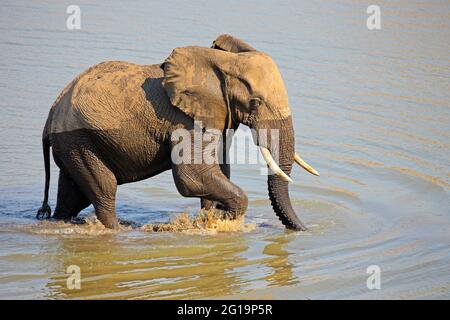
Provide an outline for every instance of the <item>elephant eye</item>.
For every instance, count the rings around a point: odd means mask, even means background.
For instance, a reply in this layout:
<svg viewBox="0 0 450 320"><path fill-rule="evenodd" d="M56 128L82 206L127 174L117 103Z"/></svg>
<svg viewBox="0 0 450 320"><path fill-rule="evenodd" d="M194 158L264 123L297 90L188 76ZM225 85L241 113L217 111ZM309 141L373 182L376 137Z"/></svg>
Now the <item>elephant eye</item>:
<svg viewBox="0 0 450 320"><path fill-rule="evenodd" d="M262 102L261 102L260 98L252 98L249 102L249 106L251 110L255 110L260 106Z"/></svg>

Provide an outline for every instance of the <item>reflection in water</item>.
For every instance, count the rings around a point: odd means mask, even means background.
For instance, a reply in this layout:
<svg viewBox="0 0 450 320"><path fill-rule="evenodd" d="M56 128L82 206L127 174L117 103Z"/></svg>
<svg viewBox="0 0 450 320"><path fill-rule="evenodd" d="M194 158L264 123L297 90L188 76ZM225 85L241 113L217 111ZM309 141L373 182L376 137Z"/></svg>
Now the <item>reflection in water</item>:
<svg viewBox="0 0 450 320"><path fill-rule="evenodd" d="M70 237L60 238L56 244L58 248L53 258L47 261L47 269L51 276L47 285L47 297L57 299L109 299L113 298L130 299L198 298L227 296L241 293L247 290L251 281L258 281L253 274L247 275L243 270L247 267L263 265L269 269L260 276L262 281L266 281L268 286L283 286L292 285L298 282L293 272L292 265L289 261L289 253L286 248L292 238L286 235L270 236L266 239L262 252L250 254L262 258L252 259L248 251L248 246L243 235L235 233L212 236L192 236L177 234L159 235L154 239L149 238L123 241L122 236L106 235L89 239L74 239ZM64 273L70 265L78 265L81 270L81 290L67 289L66 283L68 275Z"/></svg>
<svg viewBox="0 0 450 320"><path fill-rule="evenodd" d="M277 236L275 237L271 237L267 239L270 243L266 245L263 251L263 254L271 256L273 258L266 259L265 265L273 269L272 273L265 278L270 284L272 286L282 286L294 284L299 282L293 273L293 267L289 260L289 253L286 249L286 246L290 241L288 236Z"/></svg>
<svg viewBox="0 0 450 320"><path fill-rule="evenodd" d="M198 298L208 296L226 295L239 291L239 286L236 282L236 277L232 271L235 267L248 263L237 255L247 249L245 243L240 235L234 235L230 238L217 239L213 237L194 240L192 236L182 235L168 235L166 240L157 235L156 240L147 238L125 243L112 236L104 237L98 239L75 241L68 239L62 239L58 244L59 248L57 253L62 265L56 265L60 272L70 265L79 265L82 273L82 290L70 290L66 288L66 276L59 276L52 279L48 285L55 297L100 299L109 298L143 299L154 298Z"/></svg>

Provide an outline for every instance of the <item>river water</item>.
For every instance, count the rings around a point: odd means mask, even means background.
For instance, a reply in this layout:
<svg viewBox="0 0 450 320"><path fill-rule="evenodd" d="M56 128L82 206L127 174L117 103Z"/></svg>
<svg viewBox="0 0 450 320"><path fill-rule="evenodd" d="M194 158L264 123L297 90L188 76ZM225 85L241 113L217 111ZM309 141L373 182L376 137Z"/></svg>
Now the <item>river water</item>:
<svg viewBox="0 0 450 320"><path fill-rule="evenodd" d="M448 1L376 1L381 9L381 30L367 30L367 4L359 1L272 2L266 1L163 1L109 2L105 4L76 0L81 9L81 30L68 30L66 9L73 1L2 1L0 19L0 150L0 298L78 299L222 298L292 299L365 298L373 299L430 298L450 298L450 202L449 198L450 118L450 6ZM40 136L50 107L64 85L89 66L105 60L122 60L144 64L162 63L174 47L189 45L208 46L221 33L230 33L246 40L255 47L270 54L278 64L288 89L296 131L296 148L322 175L315 177L296 167L292 173L291 198L296 211L309 228L304 234L285 231L270 208L265 179L258 165L232 165L232 179L247 192L250 200L245 223L252 226L244 231L188 233L184 232L154 233L135 229L109 234L96 224L78 226L52 222L38 222L33 218L42 201L44 174ZM181 197L176 190L169 171L149 180L121 186L117 195L118 216L139 224L165 222L182 212L195 212L199 201ZM66 269L72 265L80 266L82 289L68 289ZM381 289L369 290L367 268L374 265L380 268ZM57 168L52 162L50 201L53 209L56 201ZM92 207L81 214L90 216Z"/></svg>

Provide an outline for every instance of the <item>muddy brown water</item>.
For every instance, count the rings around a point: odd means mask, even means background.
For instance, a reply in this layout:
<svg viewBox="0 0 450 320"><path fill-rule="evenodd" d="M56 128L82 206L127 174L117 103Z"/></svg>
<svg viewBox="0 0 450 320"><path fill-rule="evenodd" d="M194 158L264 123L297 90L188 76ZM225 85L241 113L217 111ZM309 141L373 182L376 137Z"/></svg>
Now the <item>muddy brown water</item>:
<svg viewBox="0 0 450 320"><path fill-rule="evenodd" d="M76 299L229 298L374 298L450 298L450 203L449 199L450 83L450 7L447 1L418 2L414 1L376 2L381 7L382 31L369 31L366 27L366 4L356 1L300 3L290 1L281 3L226 1L197 4L181 1L119 3L115 1L102 5L87 1L76 1L81 8L81 31L66 30L66 2L45 2L17 1L3 1L0 10L0 150L0 298ZM318 179L295 167L290 189L293 206L310 230L304 233L286 232L277 220L269 205L266 183L258 165L232 165L232 179L247 192L250 200L248 213L244 222L248 227L226 232L171 232L157 233L131 227L118 233L105 232L95 221L82 225L34 221L34 215L42 200L44 174L40 140L40 134L52 102L67 82L89 66L105 60L123 60L145 64L161 62L178 45L208 45L220 33L233 33L272 55L277 62L287 85L296 129L296 148L322 175ZM176 191L170 171L152 179L119 187L117 212L121 218L139 225L166 222L183 212L193 215L198 207L198 200L182 198ZM66 287L66 269L72 265L80 266L81 290L71 290ZM381 268L381 290L368 290L366 268L375 264ZM57 167L52 163L51 206L55 207ZM90 218L92 207L81 214Z"/></svg>

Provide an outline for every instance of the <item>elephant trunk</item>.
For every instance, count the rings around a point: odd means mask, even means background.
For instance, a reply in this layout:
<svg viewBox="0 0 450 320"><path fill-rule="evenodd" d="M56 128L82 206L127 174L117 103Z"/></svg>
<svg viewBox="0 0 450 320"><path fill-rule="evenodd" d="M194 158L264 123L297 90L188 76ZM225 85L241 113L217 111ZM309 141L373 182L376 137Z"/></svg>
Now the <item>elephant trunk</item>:
<svg viewBox="0 0 450 320"><path fill-rule="evenodd" d="M261 139L260 136L257 143L261 148L263 155L270 152L269 156L264 158L272 170L268 177L268 191L270 200L274 211L284 226L289 229L301 231L305 231L306 228L295 213L290 200L288 188L289 181L293 181L289 177L295 157L295 136L290 116L287 120L277 121L275 123L265 124L265 128L269 128L267 134L267 139ZM274 139L273 132L274 128L276 134ZM277 154L278 160L273 159ZM273 165L274 162L279 165Z"/></svg>
<svg viewBox="0 0 450 320"><path fill-rule="evenodd" d="M292 207L289 195L288 186L288 182L283 179L279 176L274 174L268 176L268 191L270 200L274 211L284 226L289 229L301 231L305 231L306 228L297 216ZM292 167L292 161L289 165L289 163L280 164L280 168L287 174L289 175Z"/></svg>

